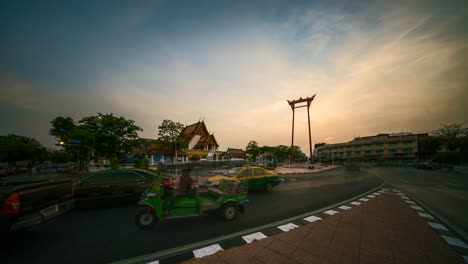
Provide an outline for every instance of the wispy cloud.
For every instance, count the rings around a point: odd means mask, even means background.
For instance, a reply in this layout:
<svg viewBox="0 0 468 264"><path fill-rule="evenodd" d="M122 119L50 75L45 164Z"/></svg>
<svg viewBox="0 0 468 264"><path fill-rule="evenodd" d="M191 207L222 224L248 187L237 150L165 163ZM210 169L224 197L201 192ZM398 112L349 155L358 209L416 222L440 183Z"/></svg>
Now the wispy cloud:
<svg viewBox="0 0 468 264"><path fill-rule="evenodd" d="M143 137L156 137L158 124L164 119L171 119L188 124L204 117L210 131L214 132L222 148L233 147L244 147L251 138L263 145L289 144L291 131L291 110L285 100L318 94L311 108L312 132L314 141L337 142L349 140L354 136L405 130L417 132L432 130L441 123L464 122L468 113L464 100L468 97L466 70L467 66L468 35L452 31L468 14L461 12L447 20L435 9L422 8L420 3L392 6L385 3L378 3L352 13L339 8L315 8L293 9L280 21L247 21L234 30L204 32L180 38L181 42L175 43L157 35L152 43L157 43L154 53L136 51L119 65L95 69L97 78L88 85L94 88L81 95L87 100L68 100L54 108L49 97L34 92L28 85L7 83L9 95L18 107L31 107L45 111L59 111L66 113L114 112L136 120L144 128ZM306 113L300 108L296 114L296 143L308 149Z"/></svg>

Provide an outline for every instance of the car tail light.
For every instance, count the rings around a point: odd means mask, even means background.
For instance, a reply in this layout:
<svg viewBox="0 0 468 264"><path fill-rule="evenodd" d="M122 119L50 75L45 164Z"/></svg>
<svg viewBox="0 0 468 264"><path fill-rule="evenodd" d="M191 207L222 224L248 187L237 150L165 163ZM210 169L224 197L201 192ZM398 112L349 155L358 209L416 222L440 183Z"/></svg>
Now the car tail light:
<svg viewBox="0 0 468 264"><path fill-rule="evenodd" d="M19 213L20 211L20 197L18 193L13 193L8 197L3 206L3 207L0 212L4 215L14 215Z"/></svg>
<svg viewBox="0 0 468 264"><path fill-rule="evenodd" d="M173 185L174 184L173 179L168 179L170 180L165 180L163 181L163 185Z"/></svg>

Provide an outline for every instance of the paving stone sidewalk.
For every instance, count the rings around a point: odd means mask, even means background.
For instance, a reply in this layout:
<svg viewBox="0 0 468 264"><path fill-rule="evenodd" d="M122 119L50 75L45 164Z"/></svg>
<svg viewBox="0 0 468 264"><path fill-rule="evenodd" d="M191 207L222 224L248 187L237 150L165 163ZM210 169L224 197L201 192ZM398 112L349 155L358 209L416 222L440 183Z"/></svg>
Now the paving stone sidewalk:
<svg viewBox="0 0 468 264"><path fill-rule="evenodd" d="M315 222L307 224L295 229L233 248L221 251L215 254L201 258L195 258L185 262L189 264L198 263L270 263L298 263L302 264L327 263L333 264L344 263L385 263L465 263L463 257L450 246L437 230L426 222L431 219L425 219L401 197L395 194L383 194L368 201Z"/></svg>

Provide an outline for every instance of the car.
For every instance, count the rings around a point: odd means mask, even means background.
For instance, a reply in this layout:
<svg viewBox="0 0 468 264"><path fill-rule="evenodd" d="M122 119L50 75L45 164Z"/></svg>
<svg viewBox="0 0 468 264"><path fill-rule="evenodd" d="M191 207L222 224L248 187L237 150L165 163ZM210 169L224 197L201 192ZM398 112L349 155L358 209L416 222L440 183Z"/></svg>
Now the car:
<svg viewBox="0 0 468 264"><path fill-rule="evenodd" d="M0 177L10 176L15 174L15 170L11 168L7 167L0 167Z"/></svg>
<svg viewBox="0 0 468 264"><path fill-rule="evenodd" d="M29 227L41 223L65 213L71 210L74 206L73 193L73 184L72 180L63 178L47 178L31 176L11 176L0 179L0 232L8 232Z"/></svg>
<svg viewBox="0 0 468 264"><path fill-rule="evenodd" d="M109 169L96 172L83 176L74 183L75 191L75 199L78 204L85 201L94 201L100 199L116 198L112 200L131 201L138 201L145 190L151 187L158 175L149 171L135 169L129 170L125 169L121 170L113 170Z"/></svg>
<svg viewBox="0 0 468 264"><path fill-rule="evenodd" d="M246 166L242 167L235 167L228 170L221 175L212 176L207 179L207 185L217 185L222 179L233 180L237 180L242 182L246 182L248 186L248 190L265 190L269 192L273 190L274 187L278 185L280 181L277 174L268 172L266 169L260 167L252 166Z"/></svg>
<svg viewBox="0 0 468 264"><path fill-rule="evenodd" d="M421 162L416 165L417 170L418 169L429 169L427 170L438 169L439 167L439 166L431 162Z"/></svg>

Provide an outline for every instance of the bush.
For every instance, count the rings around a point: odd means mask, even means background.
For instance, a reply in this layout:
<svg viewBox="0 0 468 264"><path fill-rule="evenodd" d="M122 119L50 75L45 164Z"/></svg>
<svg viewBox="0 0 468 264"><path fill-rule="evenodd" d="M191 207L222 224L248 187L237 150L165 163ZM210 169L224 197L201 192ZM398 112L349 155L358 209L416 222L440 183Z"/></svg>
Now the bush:
<svg viewBox="0 0 468 264"><path fill-rule="evenodd" d="M199 161L200 160L200 156L195 154L196 155L194 155L190 157L190 161Z"/></svg>
<svg viewBox="0 0 468 264"><path fill-rule="evenodd" d="M148 158L143 158L142 160L141 158L140 166L143 170L144 169L148 170L149 168L149 166L150 162Z"/></svg>
<svg viewBox="0 0 468 264"><path fill-rule="evenodd" d="M133 161L134 168L141 168L142 164L141 163L141 159L137 158L136 157Z"/></svg>
<svg viewBox="0 0 468 264"><path fill-rule="evenodd" d="M434 158L434 162L445 164L452 164L452 165L456 164L460 164L461 158L461 154L459 153L448 152L444 152L442 153L438 153Z"/></svg>
<svg viewBox="0 0 468 264"><path fill-rule="evenodd" d="M116 170L120 168L120 162L118 158L114 158L110 160L110 168L114 170Z"/></svg>

